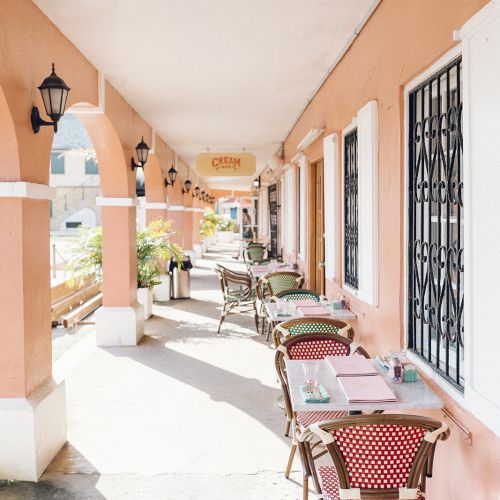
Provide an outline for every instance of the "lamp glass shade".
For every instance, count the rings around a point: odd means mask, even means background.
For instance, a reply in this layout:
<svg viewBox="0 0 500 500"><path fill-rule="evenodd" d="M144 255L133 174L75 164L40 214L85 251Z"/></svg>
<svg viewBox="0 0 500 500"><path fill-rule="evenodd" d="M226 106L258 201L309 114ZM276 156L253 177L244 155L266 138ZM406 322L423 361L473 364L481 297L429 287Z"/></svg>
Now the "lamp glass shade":
<svg viewBox="0 0 500 500"><path fill-rule="evenodd" d="M196 186L194 190L195 197L196 196L198 196L200 192L200 187L198 186Z"/></svg>
<svg viewBox="0 0 500 500"><path fill-rule="evenodd" d="M192 183L191 183L190 179L187 179L184 184L185 189L187 193L189 193L191 188Z"/></svg>
<svg viewBox="0 0 500 500"><path fill-rule="evenodd" d="M150 147L145 143L143 138L142 138L140 143L135 147L138 161L141 166L144 166L147 161L148 156Z"/></svg>
<svg viewBox="0 0 500 500"><path fill-rule="evenodd" d="M170 169L168 171L168 176L170 184L173 185L175 182L177 175L177 171L173 165L172 165Z"/></svg>
<svg viewBox="0 0 500 500"><path fill-rule="evenodd" d="M38 88L40 91L46 114L56 123L64 113L66 106L68 94L70 89L61 78L56 75L54 65L52 65L52 72L50 76L46 78Z"/></svg>

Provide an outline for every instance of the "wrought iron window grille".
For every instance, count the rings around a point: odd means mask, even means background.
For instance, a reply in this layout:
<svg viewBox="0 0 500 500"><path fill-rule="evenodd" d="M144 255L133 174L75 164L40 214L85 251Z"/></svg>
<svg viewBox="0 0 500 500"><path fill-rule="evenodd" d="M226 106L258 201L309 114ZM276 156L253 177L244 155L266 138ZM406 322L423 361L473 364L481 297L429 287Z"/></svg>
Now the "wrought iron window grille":
<svg viewBox="0 0 500 500"><path fill-rule="evenodd" d="M345 284L357 290L359 285L359 257L358 234L358 136L357 129L347 134L344 138L344 280Z"/></svg>
<svg viewBox="0 0 500 500"><path fill-rule="evenodd" d="M464 387L463 361L464 357L464 288L463 179L462 98L461 77L462 61L460 56L410 92L409 97L409 113L408 252L408 347L455 387L462 391Z"/></svg>

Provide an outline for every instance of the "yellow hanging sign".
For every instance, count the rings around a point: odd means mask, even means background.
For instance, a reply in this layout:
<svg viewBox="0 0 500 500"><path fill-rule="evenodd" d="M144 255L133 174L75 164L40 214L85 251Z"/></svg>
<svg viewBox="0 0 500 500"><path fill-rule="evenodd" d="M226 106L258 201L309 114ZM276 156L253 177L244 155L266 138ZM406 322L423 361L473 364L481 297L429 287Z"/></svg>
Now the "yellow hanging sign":
<svg viewBox="0 0 500 500"><path fill-rule="evenodd" d="M197 156L196 163L197 171L199 175L208 176L250 176L256 173L256 159L254 155L250 153L202 153Z"/></svg>

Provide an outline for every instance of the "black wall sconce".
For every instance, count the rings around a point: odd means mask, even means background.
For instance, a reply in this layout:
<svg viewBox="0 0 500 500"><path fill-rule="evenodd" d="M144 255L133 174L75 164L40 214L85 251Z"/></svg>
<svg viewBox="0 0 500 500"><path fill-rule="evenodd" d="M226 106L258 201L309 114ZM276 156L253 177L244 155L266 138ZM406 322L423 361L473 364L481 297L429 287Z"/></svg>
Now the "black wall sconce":
<svg viewBox="0 0 500 500"><path fill-rule="evenodd" d="M144 168L145 163L146 164L150 148L144 141L142 136L141 142L135 147L138 162L137 164L132 156L131 161L131 167L133 171L137 168Z"/></svg>
<svg viewBox="0 0 500 500"><path fill-rule="evenodd" d="M49 77L45 78L39 88L46 113L50 117L52 121L46 121L41 118L37 106L32 106L31 119L32 128L35 134L39 132L41 126L52 126L57 134L59 119L63 116L65 109L70 88L65 83L55 72L54 62L52 64L52 71Z"/></svg>
<svg viewBox="0 0 500 500"><path fill-rule="evenodd" d="M165 179L165 187L170 186L172 186L173 187L177 177L177 171L173 165L170 168L167 173L168 175L168 179Z"/></svg>
<svg viewBox="0 0 500 500"><path fill-rule="evenodd" d="M184 184L184 189L186 193L188 193L190 192L192 183L191 182L189 178L187 178Z"/></svg>
<svg viewBox="0 0 500 500"><path fill-rule="evenodd" d="M260 175L258 178L253 181L253 184L254 188L260 189L261 185L261 180Z"/></svg>
<svg viewBox="0 0 500 500"><path fill-rule="evenodd" d="M200 191L200 187L198 186L197 185L194 189L193 193L193 197L199 197Z"/></svg>
<svg viewBox="0 0 500 500"><path fill-rule="evenodd" d="M205 192L206 191L202 190L200 196L200 200L204 200L205 198Z"/></svg>

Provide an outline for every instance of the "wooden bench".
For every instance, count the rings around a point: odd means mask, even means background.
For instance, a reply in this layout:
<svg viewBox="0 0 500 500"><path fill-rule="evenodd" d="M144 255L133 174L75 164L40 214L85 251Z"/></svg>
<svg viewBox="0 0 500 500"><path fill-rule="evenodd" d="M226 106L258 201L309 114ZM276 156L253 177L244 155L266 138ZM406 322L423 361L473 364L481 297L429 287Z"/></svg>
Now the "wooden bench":
<svg viewBox="0 0 500 500"><path fill-rule="evenodd" d="M51 288L51 320L53 325L62 324L66 327L72 326L98 308L102 303L101 284L97 282L95 276L91 276L83 283L79 286L71 287L64 283L59 284Z"/></svg>

